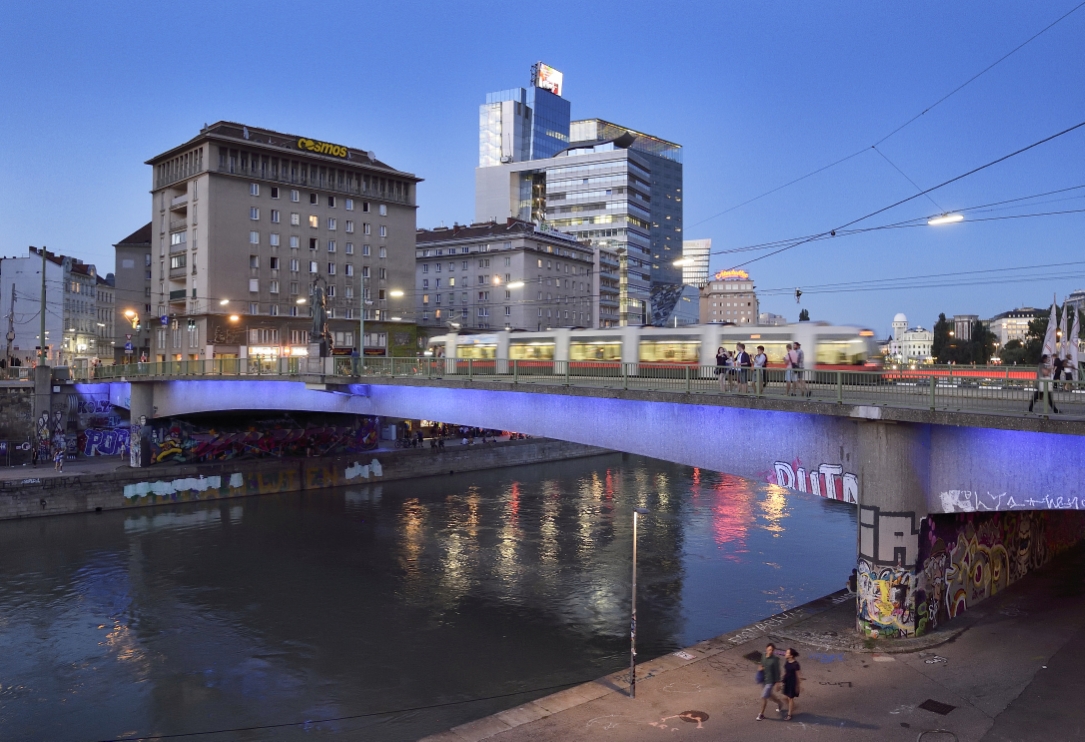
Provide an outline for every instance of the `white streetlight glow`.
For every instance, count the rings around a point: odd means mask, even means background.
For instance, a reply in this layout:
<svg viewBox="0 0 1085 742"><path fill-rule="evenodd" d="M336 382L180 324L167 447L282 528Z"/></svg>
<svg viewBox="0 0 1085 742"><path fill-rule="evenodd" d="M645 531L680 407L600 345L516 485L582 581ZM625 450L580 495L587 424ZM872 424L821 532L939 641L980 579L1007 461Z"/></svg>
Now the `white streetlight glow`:
<svg viewBox="0 0 1085 742"><path fill-rule="evenodd" d="M404 295L404 291L400 290L390 290L389 295L393 298L402 298Z"/></svg>
<svg viewBox="0 0 1085 742"><path fill-rule="evenodd" d="M672 265L677 266L675 267L680 267L693 264L693 260L686 258L681 258L673 261Z"/></svg>
<svg viewBox="0 0 1085 742"><path fill-rule="evenodd" d="M301 297L296 300L296 304L301 305L307 303L307 299L303 298L305 297Z"/></svg>
<svg viewBox="0 0 1085 742"><path fill-rule="evenodd" d="M935 226L960 222L964 220L964 215L957 213L949 213L928 219L927 224L930 226Z"/></svg>
<svg viewBox="0 0 1085 742"><path fill-rule="evenodd" d="M523 281L514 281L506 284L506 288L511 289L516 289L521 288L525 285Z"/></svg>
<svg viewBox="0 0 1085 742"><path fill-rule="evenodd" d="M230 299L223 299L218 303L222 306L229 304Z"/></svg>

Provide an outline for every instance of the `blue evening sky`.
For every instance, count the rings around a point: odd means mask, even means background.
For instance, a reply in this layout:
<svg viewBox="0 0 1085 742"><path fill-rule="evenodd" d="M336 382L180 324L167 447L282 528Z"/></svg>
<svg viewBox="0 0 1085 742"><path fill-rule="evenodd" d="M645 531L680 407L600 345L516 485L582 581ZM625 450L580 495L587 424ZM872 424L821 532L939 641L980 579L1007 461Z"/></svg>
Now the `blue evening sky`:
<svg viewBox="0 0 1085 742"><path fill-rule="evenodd" d="M710 216L871 144L1074 7L1079 0L1040 2L785 3L779 2L392 2L195 2L7 3L0 35L0 255L25 254L26 244L45 245L112 270L112 245L150 219L150 170L143 161L196 135L203 124L227 119L372 150L391 165L420 175L418 225L428 227L472 220L478 108L487 92L527 84L529 65L540 59L563 71L574 118L600 117L683 144L686 238L712 237L714 250L730 249L827 230L915 192L915 187L873 151L721 217ZM748 266L760 290L800 287L813 319L866 324L884 333L896 311L929 328L938 312L988 315L1020 305L1041 305L1085 285L1085 266L1042 270L1049 278L933 288L909 288L910 277L1085 260L1082 239L1085 213L1059 216L880 231L810 244ZM1084 120L1085 90L1081 75L1084 7L879 147L920 187L933 185ZM922 198L863 224L875 225L1085 184L1085 128L933 194L939 207ZM982 216L986 217L1085 208L1084 188ZM814 293L813 285L899 277L878 291ZM761 308L795 319L800 308L792 296L765 293ZM759 254L714 255L714 271Z"/></svg>

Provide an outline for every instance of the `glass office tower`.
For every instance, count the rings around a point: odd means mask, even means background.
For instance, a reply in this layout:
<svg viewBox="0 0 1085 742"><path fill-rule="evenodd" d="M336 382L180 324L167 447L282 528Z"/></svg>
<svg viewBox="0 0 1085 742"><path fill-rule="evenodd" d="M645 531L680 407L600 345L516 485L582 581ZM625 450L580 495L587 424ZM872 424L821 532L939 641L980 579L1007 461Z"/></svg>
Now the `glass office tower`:
<svg viewBox="0 0 1085 742"><path fill-rule="evenodd" d="M518 88L487 94L485 103L480 108L480 145L479 168L552 157L568 146L571 111L570 102L548 90L533 87L529 89Z"/></svg>

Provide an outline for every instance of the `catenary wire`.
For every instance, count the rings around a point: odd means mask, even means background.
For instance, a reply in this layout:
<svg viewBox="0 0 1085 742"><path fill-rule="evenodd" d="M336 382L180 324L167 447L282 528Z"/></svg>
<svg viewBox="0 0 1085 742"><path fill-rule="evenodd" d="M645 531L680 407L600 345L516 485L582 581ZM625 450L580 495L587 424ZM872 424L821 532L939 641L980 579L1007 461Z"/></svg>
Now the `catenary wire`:
<svg viewBox="0 0 1085 742"><path fill-rule="evenodd" d="M1084 1L1077 5L991 64L909 119L872 144L870 148L875 148L901 131L982 76L1084 6ZM697 222L686 228L693 228L750 204L850 160L868 151L867 146L831 163L762 193Z"/></svg>

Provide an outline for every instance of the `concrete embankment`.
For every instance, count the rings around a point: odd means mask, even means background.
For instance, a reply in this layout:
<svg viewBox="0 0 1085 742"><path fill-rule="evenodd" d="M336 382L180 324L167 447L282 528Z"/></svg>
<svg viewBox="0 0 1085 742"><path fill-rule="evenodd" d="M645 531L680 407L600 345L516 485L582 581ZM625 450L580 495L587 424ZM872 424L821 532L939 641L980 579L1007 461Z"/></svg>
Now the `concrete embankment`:
<svg viewBox="0 0 1085 742"><path fill-rule="evenodd" d="M25 476L0 482L0 520L131 508L183 502L234 498L258 495L294 492L346 485L387 481L548 462L611 453L607 449L548 439L530 439L469 446L454 446L437 453L430 449L379 451L320 458L239 460L191 465L160 465L142 469L123 467L67 476L51 476L51 472L25 470Z"/></svg>

